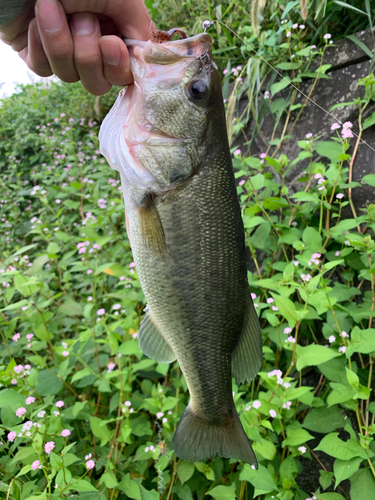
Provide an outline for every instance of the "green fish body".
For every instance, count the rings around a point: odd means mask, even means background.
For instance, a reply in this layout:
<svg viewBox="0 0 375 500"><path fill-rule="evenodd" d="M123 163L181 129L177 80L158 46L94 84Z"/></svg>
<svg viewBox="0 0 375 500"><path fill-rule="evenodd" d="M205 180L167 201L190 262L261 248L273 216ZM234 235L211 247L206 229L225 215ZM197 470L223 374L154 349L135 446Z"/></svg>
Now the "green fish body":
<svg viewBox="0 0 375 500"><path fill-rule="evenodd" d="M232 372L238 383L252 380L260 368L262 359L262 342L258 319L253 306L248 287L243 225L237 195L226 130L219 74L211 54L211 37L203 33L194 37L158 45L151 42L127 41L135 83L120 93L115 105L103 123L100 134L101 149L112 167L120 171L128 221L128 230L138 274L148 306L139 331L139 347L148 356L160 362L171 362L177 359L187 382L191 400L175 430L174 446L177 456L186 460L201 461L216 454L243 460L256 466L257 462L234 405L232 393Z"/></svg>

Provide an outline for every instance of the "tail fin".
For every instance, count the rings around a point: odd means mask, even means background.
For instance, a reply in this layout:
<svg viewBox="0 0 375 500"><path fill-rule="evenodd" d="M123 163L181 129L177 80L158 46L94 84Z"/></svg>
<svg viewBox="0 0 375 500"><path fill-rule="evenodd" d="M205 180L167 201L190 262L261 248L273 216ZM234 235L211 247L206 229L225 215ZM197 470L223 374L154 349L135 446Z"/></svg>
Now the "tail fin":
<svg viewBox="0 0 375 500"><path fill-rule="evenodd" d="M188 406L178 423L173 442L176 455L184 460L196 462L205 460L217 454L222 457L229 458L236 458L244 461L258 468L257 461L249 440L242 426L241 422L237 413L233 417L231 424L225 427L221 427L205 422L200 418Z"/></svg>

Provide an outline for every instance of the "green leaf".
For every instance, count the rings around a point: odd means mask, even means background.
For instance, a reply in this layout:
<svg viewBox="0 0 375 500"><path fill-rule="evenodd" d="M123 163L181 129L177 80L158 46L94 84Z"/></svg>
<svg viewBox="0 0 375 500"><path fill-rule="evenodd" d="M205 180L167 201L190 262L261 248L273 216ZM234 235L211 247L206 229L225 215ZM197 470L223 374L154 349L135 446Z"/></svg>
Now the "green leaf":
<svg viewBox="0 0 375 500"><path fill-rule="evenodd" d="M123 343L117 348L117 352L122 354L125 355L135 355L139 358L140 358L142 354L139 348L138 341L134 339L127 341Z"/></svg>
<svg viewBox="0 0 375 500"><path fill-rule="evenodd" d="M280 470L279 468L280 476L283 480L284 478L293 480L297 475L299 470L298 466L297 461L294 457L290 456L286 458L285 458L283 462L280 464Z"/></svg>
<svg viewBox="0 0 375 500"><path fill-rule="evenodd" d="M320 155L324 156L330 159L331 162L335 164L339 162L338 158L340 154L344 152L342 145L337 142L333 141L321 141L316 144L316 152Z"/></svg>
<svg viewBox="0 0 375 500"><path fill-rule="evenodd" d="M350 357L353 353L358 352L363 354L367 354L372 353L375 349L375 329L371 329L373 328L362 330L356 326L352 331L351 336L351 340L346 350L346 358Z"/></svg>
<svg viewBox="0 0 375 500"><path fill-rule="evenodd" d="M367 452L361 447L358 441L351 438L347 442L343 441L338 437L338 433L330 433L323 437L319 445L314 449L322 451L335 458L339 458L341 460L347 461L355 457L360 457L364 459L370 458L369 457L368 453L372 456L373 454L372 452Z"/></svg>
<svg viewBox="0 0 375 500"><path fill-rule="evenodd" d="M143 500L159 500L160 496L156 490L146 490L141 484L140 487L142 499Z"/></svg>
<svg viewBox="0 0 375 500"><path fill-rule="evenodd" d="M324 490L328 488L332 483L333 477L333 473L328 471L322 470L318 471L320 472L319 482L322 487Z"/></svg>
<svg viewBox="0 0 375 500"><path fill-rule="evenodd" d="M100 483L102 484L104 483L107 488L110 489L117 487L118 487L118 483L116 479L115 475L113 471L107 471L102 475L100 479Z"/></svg>
<svg viewBox="0 0 375 500"><path fill-rule="evenodd" d="M236 486L234 482L229 486L219 485L208 491L207 494L211 496L216 500L236 500Z"/></svg>
<svg viewBox="0 0 375 500"><path fill-rule="evenodd" d="M288 429L287 430L287 437L282 443L282 448L283 448L288 445L289 446L298 446L314 438L309 432L304 429L300 428L290 428Z"/></svg>
<svg viewBox="0 0 375 500"><path fill-rule="evenodd" d="M130 474L126 474L125 476L119 484L118 487L128 498L136 500L142 500L140 489L140 488L137 482L132 479L131 478Z"/></svg>
<svg viewBox="0 0 375 500"><path fill-rule="evenodd" d="M307 366L315 366L319 365L336 357L341 356L341 354L323 346L319 345L311 344L310 346L304 347L298 345L296 346L297 360L297 370L300 371Z"/></svg>
<svg viewBox="0 0 375 500"><path fill-rule="evenodd" d="M176 494L178 499L185 500L193 500L193 497L192 492L188 485L180 485L178 484L173 487L172 491Z"/></svg>
<svg viewBox="0 0 375 500"><path fill-rule="evenodd" d="M82 479L72 483L72 488L70 489L76 490L80 492L97 492L100 496L100 493L90 482L83 479ZM82 498L81 494L79 498ZM132 498L134 497L129 497Z"/></svg>
<svg viewBox="0 0 375 500"><path fill-rule="evenodd" d="M7 389L0 391L0 408L9 407L16 404L20 404L24 402L24 397L19 393L11 389Z"/></svg>
<svg viewBox="0 0 375 500"><path fill-rule="evenodd" d="M245 464L244 467L240 473L239 479L244 480L249 482L256 488L265 492L270 491L279 491L276 485L273 477L267 468L260 464L258 470L253 469L249 464Z"/></svg>
<svg viewBox="0 0 375 500"><path fill-rule="evenodd" d="M276 295L275 293L271 293L272 297L274 298L275 304L278 308L280 313L288 322L290 327L293 328L299 320L299 316L296 311L294 303L289 299L280 295Z"/></svg>
<svg viewBox="0 0 375 500"><path fill-rule="evenodd" d="M350 479L351 487L350 492L351 500L374 500L375 484L374 478L369 469L361 469L356 472Z"/></svg>
<svg viewBox="0 0 375 500"><path fill-rule="evenodd" d="M38 383L35 387L37 393L43 396L53 395L57 395L63 386L63 382L57 378L54 372L50 370L46 369L39 372Z"/></svg>
<svg viewBox="0 0 375 500"><path fill-rule="evenodd" d="M331 393L329 394L327 399L327 403L329 407L336 404L342 403L348 401L352 399L356 396L356 391L351 389L350 390L350 386L339 383L331 382L330 385L333 389Z"/></svg>
<svg viewBox="0 0 375 500"><path fill-rule="evenodd" d="M251 228L267 222L263 217L257 216L250 217L245 215L244 218L244 227L247 229L251 229Z"/></svg>
<svg viewBox="0 0 375 500"><path fill-rule="evenodd" d="M73 298L69 297L67 297L63 304L59 306L58 310L60 314L62 314L66 315L70 317L78 316L82 316L83 314L83 309L81 304L77 302L73 299Z"/></svg>
<svg viewBox="0 0 375 500"><path fill-rule="evenodd" d="M334 492L328 492L326 493L321 493L316 495L317 500L347 500L341 494Z"/></svg>
<svg viewBox="0 0 375 500"><path fill-rule="evenodd" d="M35 259L32 265L28 270L27 273L31 276L35 275L39 270L43 268L44 265L48 262L49 258L47 254L45 254L40 256Z"/></svg>
<svg viewBox="0 0 375 500"><path fill-rule="evenodd" d="M349 478L355 473L356 473L359 467L363 460L363 458L357 457L350 460L344 460L336 459L334 463L334 474L336 479L335 488L344 480Z"/></svg>
<svg viewBox="0 0 375 500"><path fill-rule="evenodd" d="M362 179L364 182L373 187L375 187L375 174L367 174L369 175L365 175ZM375 111L374 114L375 116Z"/></svg>
<svg viewBox="0 0 375 500"><path fill-rule="evenodd" d="M357 46L361 48L366 55L371 59L372 59L374 55L372 51L355 35L351 34L353 35L346 35L346 39L347 38L353 41ZM364 14L366 13L362 11L361 11L360 12ZM362 128L366 128L368 127L364 127Z"/></svg>
<svg viewBox="0 0 375 500"><path fill-rule="evenodd" d="M304 231L302 237L302 239L306 246L309 251L311 251L311 254L315 252L319 252L321 250L322 246L322 238L318 231L313 227L307 227Z"/></svg>
<svg viewBox="0 0 375 500"><path fill-rule="evenodd" d="M114 431L110 431L107 426L108 425L101 425L105 422L101 419L96 417L90 416L90 424L93 434L101 440L100 446L103 447L106 443L112 439Z"/></svg>
<svg viewBox="0 0 375 500"><path fill-rule="evenodd" d="M284 78L282 80L278 82L273 84L271 87L271 91L272 97L277 93L279 92L288 86L289 86L291 80Z"/></svg>
<svg viewBox="0 0 375 500"><path fill-rule="evenodd" d="M193 463L191 462L184 461L182 460L179 465L178 468L177 473L180 480L181 484L183 484L189 480L192 476L194 473L195 467Z"/></svg>
<svg viewBox="0 0 375 500"><path fill-rule="evenodd" d="M254 442L253 445L253 450L267 460L273 460L276 455L277 451L277 449L273 442L270 441L265 439L262 439L262 443L258 442Z"/></svg>
<svg viewBox="0 0 375 500"><path fill-rule="evenodd" d="M322 433L330 433L338 428L342 428L345 426L345 422L344 415L340 411L340 406L335 405L328 408L324 406L317 408L313 408L307 415L303 421L302 426L312 431Z"/></svg>

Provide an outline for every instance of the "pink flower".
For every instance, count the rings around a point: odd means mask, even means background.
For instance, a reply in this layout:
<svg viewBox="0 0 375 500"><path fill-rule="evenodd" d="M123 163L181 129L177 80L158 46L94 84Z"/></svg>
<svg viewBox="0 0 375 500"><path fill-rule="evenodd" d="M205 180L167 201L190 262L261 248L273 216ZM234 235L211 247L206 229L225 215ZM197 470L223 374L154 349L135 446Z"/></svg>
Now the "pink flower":
<svg viewBox="0 0 375 500"><path fill-rule="evenodd" d="M61 400L57 402L56 403L56 407L60 408L64 406L64 402Z"/></svg>
<svg viewBox="0 0 375 500"><path fill-rule="evenodd" d="M276 312L277 310L278 312L278 307L276 306L272 306L272 310Z"/></svg>
<svg viewBox="0 0 375 500"><path fill-rule="evenodd" d="M269 413L272 418L275 418L277 415L276 411L272 409L271 410L270 408Z"/></svg>
<svg viewBox="0 0 375 500"><path fill-rule="evenodd" d="M329 339L328 339L330 343L331 343L335 342L336 338L334 335L329 336Z"/></svg>
<svg viewBox="0 0 375 500"><path fill-rule="evenodd" d="M26 337L28 341L31 341L32 337L33 339L34 334L27 334Z"/></svg>
<svg viewBox="0 0 375 500"><path fill-rule="evenodd" d="M164 413L162 412L158 412L156 415L157 418L160 419L164 416Z"/></svg>
<svg viewBox="0 0 375 500"><path fill-rule="evenodd" d="M67 429L65 429L61 432L61 436L64 437L68 437L71 433L71 431Z"/></svg>
<svg viewBox="0 0 375 500"><path fill-rule="evenodd" d="M333 123L331 127L331 131L333 131L340 128L340 125L337 123Z"/></svg>
<svg viewBox="0 0 375 500"><path fill-rule="evenodd" d="M93 300L93 298L94 297L90 296L88 297L87 298L88 303L89 302Z"/></svg>
<svg viewBox="0 0 375 500"><path fill-rule="evenodd" d="M88 270L87 271L88 276L89 275L92 274L93 271L90 269Z"/></svg>
<svg viewBox="0 0 375 500"><path fill-rule="evenodd" d="M223 70L223 73L224 75L228 73L228 69L224 69L226 70Z"/></svg>
<svg viewBox="0 0 375 500"><path fill-rule="evenodd" d="M289 30L286 35L286 37L290 37L291 36L291 32Z"/></svg>
<svg viewBox="0 0 375 500"><path fill-rule="evenodd" d="M345 353L346 351L346 346L342 346L340 347L339 347L338 351L342 353Z"/></svg>
<svg viewBox="0 0 375 500"><path fill-rule="evenodd" d="M268 155L265 153L261 153L260 156L261 159L263 159Z"/></svg>
<svg viewBox="0 0 375 500"><path fill-rule="evenodd" d="M50 453L55 447L55 443L52 441L45 443L45 453L50 454Z"/></svg>
<svg viewBox="0 0 375 500"><path fill-rule="evenodd" d="M121 309L121 304L116 304L111 307L115 310Z"/></svg>
<svg viewBox="0 0 375 500"><path fill-rule="evenodd" d="M119 279L119 281L124 281L125 279L124 275L123 277L122 275Z"/></svg>
<svg viewBox="0 0 375 500"><path fill-rule="evenodd" d="M344 129L344 127L341 133L343 139L351 138L355 137L354 136L351 130L349 129Z"/></svg>
<svg viewBox="0 0 375 500"><path fill-rule="evenodd" d="M299 24L299 28L303 30L304 28L305 30L305 25L301 24L300 26Z"/></svg>
<svg viewBox="0 0 375 500"><path fill-rule="evenodd" d="M313 134L312 133L308 133L308 135L307 133L305 137L307 138L311 138Z"/></svg>
<svg viewBox="0 0 375 500"><path fill-rule="evenodd" d="M252 408L259 409L261 405L261 402L258 400L254 401L252 405L254 407Z"/></svg>
<svg viewBox="0 0 375 500"><path fill-rule="evenodd" d="M23 365L19 364L21 365L18 365L13 368L14 372L16 372L18 374L22 373L24 369Z"/></svg>
<svg viewBox="0 0 375 500"><path fill-rule="evenodd" d="M89 470L94 468L95 467L95 463L94 460L90 460L86 462L86 466Z"/></svg>
<svg viewBox="0 0 375 500"><path fill-rule="evenodd" d="M116 364L114 363L109 363L107 367L107 372L109 373L113 371L116 366Z"/></svg>
<svg viewBox="0 0 375 500"><path fill-rule="evenodd" d="M17 435L16 432L12 431L10 432L9 432L7 437L8 439L8 441L13 442Z"/></svg>
<svg viewBox="0 0 375 500"><path fill-rule="evenodd" d="M302 454L306 453L306 449L307 450L305 446L301 446L299 447L298 448L298 452L299 450Z"/></svg>
<svg viewBox="0 0 375 500"><path fill-rule="evenodd" d="M98 316L101 316L105 314L105 310L106 309L102 308L98 310L97 313Z"/></svg>
<svg viewBox="0 0 375 500"><path fill-rule="evenodd" d="M41 468L40 462L39 460L35 460L32 464L32 468L34 471Z"/></svg>
<svg viewBox="0 0 375 500"><path fill-rule="evenodd" d="M64 357L68 357L69 356L69 352L64 350L62 353L63 358Z"/></svg>
<svg viewBox="0 0 375 500"><path fill-rule="evenodd" d="M326 40L331 39L332 35L328 33L326 34L325 34L323 38L326 39Z"/></svg>
<svg viewBox="0 0 375 500"><path fill-rule="evenodd" d="M27 405L31 404L35 402L35 398L32 396L28 396L30 397L26 398L26 405Z"/></svg>
<svg viewBox="0 0 375 500"><path fill-rule="evenodd" d="M16 379L12 379L11 382L12 385L17 385L17 380Z"/></svg>
<svg viewBox="0 0 375 500"><path fill-rule="evenodd" d="M16 416L20 418L28 411L23 407L21 407L16 410Z"/></svg>
<svg viewBox="0 0 375 500"><path fill-rule="evenodd" d="M268 304L270 304L274 302L274 299L272 298L268 298L267 301Z"/></svg>
<svg viewBox="0 0 375 500"><path fill-rule="evenodd" d="M292 25L292 28L295 29L298 27L298 23L296 23Z"/></svg>
<svg viewBox="0 0 375 500"><path fill-rule="evenodd" d="M57 417L61 414L60 413L59 411L54 411L54 416Z"/></svg>
<svg viewBox="0 0 375 500"><path fill-rule="evenodd" d="M124 405L125 403L125 406L130 407L131 406L131 402L129 401L125 401ZM159 416L158 418L160 418Z"/></svg>
<svg viewBox="0 0 375 500"><path fill-rule="evenodd" d="M240 185L238 186L241 186L245 184L245 180L241 180L238 184Z"/></svg>
<svg viewBox="0 0 375 500"><path fill-rule="evenodd" d="M253 301L254 300L257 298L257 295L254 293L251 293L251 297Z"/></svg>
<svg viewBox="0 0 375 500"><path fill-rule="evenodd" d="M290 343L295 343L295 338L293 336L290 336L284 341Z"/></svg>
<svg viewBox="0 0 375 500"><path fill-rule="evenodd" d="M336 198L341 199L345 196L344 195L343 193L338 193L337 195L336 193Z"/></svg>
<svg viewBox="0 0 375 500"><path fill-rule="evenodd" d="M234 155L240 155L241 153L241 151L242 150L238 149L234 151Z"/></svg>
<svg viewBox="0 0 375 500"><path fill-rule="evenodd" d="M85 460L89 460L92 456L92 455L90 452L89 454L85 456Z"/></svg>
<svg viewBox="0 0 375 500"><path fill-rule="evenodd" d="M20 333L16 333L13 337L13 341L16 342L20 339Z"/></svg>

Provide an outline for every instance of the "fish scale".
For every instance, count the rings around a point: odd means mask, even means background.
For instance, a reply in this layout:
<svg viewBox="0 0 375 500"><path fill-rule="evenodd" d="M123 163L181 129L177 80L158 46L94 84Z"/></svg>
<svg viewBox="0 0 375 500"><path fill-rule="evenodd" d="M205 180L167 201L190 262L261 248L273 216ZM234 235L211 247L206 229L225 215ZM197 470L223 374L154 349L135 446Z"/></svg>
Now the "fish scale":
<svg viewBox="0 0 375 500"><path fill-rule="evenodd" d="M101 149L112 167L120 171L129 226L128 230L138 274L147 302L147 309L139 333L140 348L147 355L158 361L169 362L177 359L187 382L191 400L176 428L174 448L177 455L186 460L200 461L215 455L239 458L257 467L256 459L235 408L232 393L232 370L239 384L253 378L261 364L261 337L258 319L251 300L247 279L244 233L227 137L219 74L211 56L211 38L204 34L189 39L170 42L157 46L151 42L127 41L137 90L121 94L111 113L106 117L100 132ZM171 49L171 72L173 80L168 79L168 49ZM189 96L189 87L200 81L193 97ZM204 99L201 103L194 98L203 92ZM133 137L141 138L132 146ZM126 122L126 115L136 122ZM152 62L152 72L147 68Z"/></svg>

